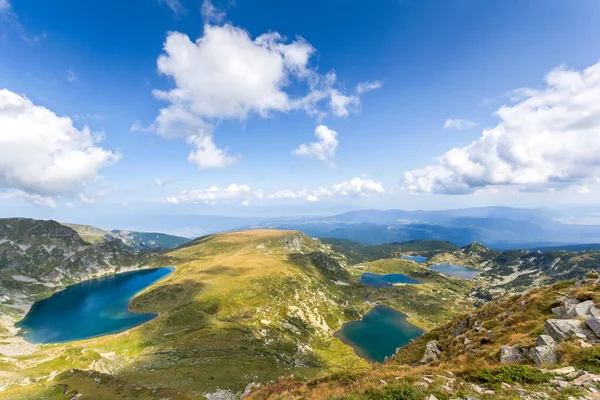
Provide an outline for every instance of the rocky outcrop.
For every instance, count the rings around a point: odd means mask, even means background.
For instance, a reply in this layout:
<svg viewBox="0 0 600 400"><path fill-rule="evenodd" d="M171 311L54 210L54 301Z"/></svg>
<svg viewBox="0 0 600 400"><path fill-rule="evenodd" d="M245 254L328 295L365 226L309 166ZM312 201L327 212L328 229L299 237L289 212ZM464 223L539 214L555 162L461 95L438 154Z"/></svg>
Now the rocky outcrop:
<svg viewBox="0 0 600 400"><path fill-rule="evenodd" d="M536 341L536 346L548 346L552 348L556 346L556 342L551 336L547 335L540 335L538 339Z"/></svg>
<svg viewBox="0 0 600 400"><path fill-rule="evenodd" d="M555 364L557 361L556 355L552 347L545 345L537 346L529 350L528 357L533 360L538 367L546 365Z"/></svg>
<svg viewBox="0 0 600 400"><path fill-rule="evenodd" d="M594 334L600 338L600 320L596 317L591 317L585 320L586 324Z"/></svg>
<svg viewBox="0 0 600 400"><path fill-rule="evenodd" d="M511 364L522 363L525 359L524 353L521 349L516 346L502 346L500 353L500 362L503 364Z"/></svg>
<svg viewBox="0 0 600 400"><path fill-rule="evenodd" d="M429 341L426 346L425 352L420 362L422 364L427 364L433 361L438 360L441 353L438 342L436 341Z"/></svg>
<svg viewBox="0 0 600 400"><path fill-rule="evenodd" d="M593 341L597 341L598 337L589 329L583 321L572 319L548 319L544 325L544 332L553 338L556 342L560 343L564 340L576 337L582 338L586 338Z"/></svg>

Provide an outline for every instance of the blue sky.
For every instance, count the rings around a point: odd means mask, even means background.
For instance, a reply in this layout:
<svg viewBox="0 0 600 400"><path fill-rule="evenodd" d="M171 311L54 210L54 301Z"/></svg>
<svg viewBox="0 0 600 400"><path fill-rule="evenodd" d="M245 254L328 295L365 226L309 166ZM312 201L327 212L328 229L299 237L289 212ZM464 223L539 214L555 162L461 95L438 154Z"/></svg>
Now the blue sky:
<svg viewBox="0 0 600 400"><path fill-rule="evenodd" d="M591 105L600 96L598 83L600 51L600 4L596 1L509 1L382 0L368 3L355 1L227 1L165 0L97 1L0 0L0 89L6 89L0 107L0 143L0 213L85 222L102 216L168 214L272 215L323 214L359 208L433 209L488 205L538 206L598 203L600 167L590 154L600 146L600 111L593 105L580 108L575 98ZM159 120L160 109L186 114L184 119ZM49 112L31 124L24 121L43 108ZM168 67L157 66L160 55L168 57ZM480 140L484 129L492 130L491 139ZM168 51L163 47L168 37L176 39ZM17 101L21 111L8 110Z"/></svg>

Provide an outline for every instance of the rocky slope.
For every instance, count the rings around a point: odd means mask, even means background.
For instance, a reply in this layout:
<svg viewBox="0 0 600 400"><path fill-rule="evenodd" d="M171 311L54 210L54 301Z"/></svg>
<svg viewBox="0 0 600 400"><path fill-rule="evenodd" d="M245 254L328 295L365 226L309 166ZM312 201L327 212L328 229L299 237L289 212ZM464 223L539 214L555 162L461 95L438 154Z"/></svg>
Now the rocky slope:
<svg viewBox="0 0 600 400"><path fill-rule="evenodd" d="M250 399L321 399L330 398L351 400L384 399L432 400L437 399L596 399L600 397L600 325L599 319L600 281L597 274L591 274L589 278L579 281L567 281L529 291L521 295L498 298L475 311L456 318L451 322L433 330L401 349L383 365L376 366L368 372L337 374L305 383L287 379L254 391Z"/></svg>
<svg viewBox="0 0 600 400"><path fill-rule="evenodd" d="M120 242L124 245L137 250L168 250L173 249L191 241L191 239L177 236L160 233L140 232L125 230L113 230L109 231L88 225L65 223L61 224L73 228L79 234L81 238L90 243L99 243L109 241L116 241Z"/></svg>

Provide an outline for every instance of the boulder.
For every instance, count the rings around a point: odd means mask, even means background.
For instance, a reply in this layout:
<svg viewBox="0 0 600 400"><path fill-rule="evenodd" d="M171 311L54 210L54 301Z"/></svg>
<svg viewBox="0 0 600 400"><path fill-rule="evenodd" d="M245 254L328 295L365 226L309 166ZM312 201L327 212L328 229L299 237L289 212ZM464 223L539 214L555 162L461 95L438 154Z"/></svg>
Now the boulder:
<svg viewBox="0 0 600 400"><path fill-rule="evenodd" d="M587 327L583 321L571 319L547 319L544 325L544 332L551 337L558 343L565 339L573 337L578 334L582 335L591 340L597 340L596 335L589 329Z"/></svg>
<svg viewBox="0 0 600 400"><path fill-rule="evenodd" d="M515 346L502 346L500 353L500 363L505 364L509 364L520 363L524 360L524 356L522 350Z"/></svg>
<svg viewBox="0 0 600 400"><path fill-rule="evenodd" d="M559 306L557 307L552 308L552 313L557 317L555 318L562 319L567 318L566 306Z"/></svg>
<svg viewBox="0 0 600 400"><path fill-rule="evenodd" d="M549 364L554 364L558 361L552 347L545 345L537 346L529 351L529 356L535 363L539 367Z"/></svg>
<svg viewBox="0 0 600 400"><path fill-rule="evenodd" d="M567 306L566 307L566 314L567 318L584 318L590 316L590 310L594 305L593 301L589 300L583 302Z"/></svg>
<svg viewBox="0 0 600 400"><path fill-rule="evenodd" d="M422 364L427 364L433 361L438 360L438 358L441 352L437 341L429 341L426 346L425 352L420 362Z"/></svg>
<svg viewBox="0 0 600 400"><path fill-rule="evenodd" d="M596 383L600 382L600 376L590 373L586 373L574 379L571 383L576 386L581 386L586 384L587 383Z"/></svg>
<svg viewBox="0 0 600 400"><path fill-rule="evenodd" d="M540 335L536 341L536 346L548 346L552 348L556 346L556 342L551 336L547 335Z"/></svg>
<svg viewBox="0 0 600 400"><path fill-rule="evenodd" d="M594 332L594 334L600 338L600 320L595 317L591 317L587 319L586 318L585 322L588 327Z"/></svg>

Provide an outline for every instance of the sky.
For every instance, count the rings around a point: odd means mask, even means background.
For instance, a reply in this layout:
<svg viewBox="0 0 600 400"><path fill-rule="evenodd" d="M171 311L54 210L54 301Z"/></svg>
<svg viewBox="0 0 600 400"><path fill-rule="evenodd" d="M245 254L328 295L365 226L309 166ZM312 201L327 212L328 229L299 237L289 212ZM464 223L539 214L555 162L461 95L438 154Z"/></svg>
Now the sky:
<svg viewBox="0 0 600 400"><path fill-rule="evenodd" d="M245 216L320 215L365 208L436 209L496 205L531 207L600 204L600 27L600 1L514 0L411 0L345 1L209 0L52 1L0 0L0 216L24 216L80 222L139 215L222 215Z"/></svg>

